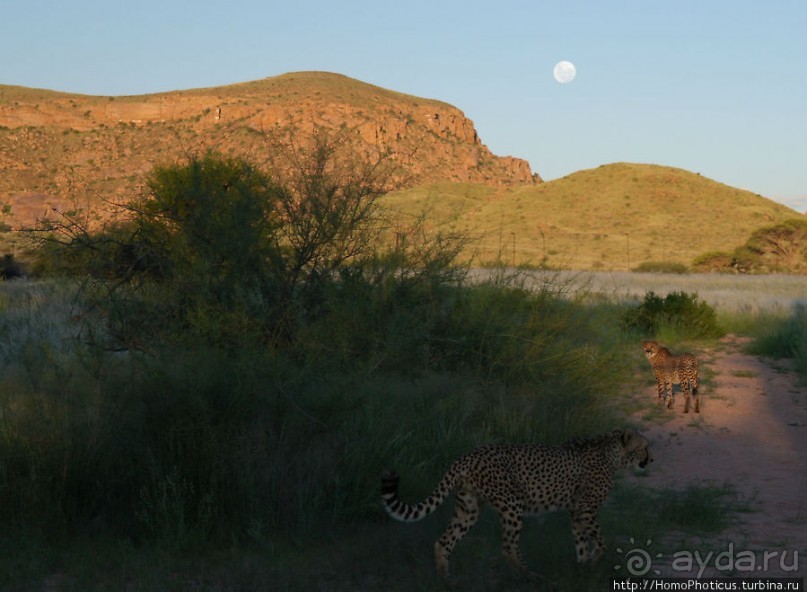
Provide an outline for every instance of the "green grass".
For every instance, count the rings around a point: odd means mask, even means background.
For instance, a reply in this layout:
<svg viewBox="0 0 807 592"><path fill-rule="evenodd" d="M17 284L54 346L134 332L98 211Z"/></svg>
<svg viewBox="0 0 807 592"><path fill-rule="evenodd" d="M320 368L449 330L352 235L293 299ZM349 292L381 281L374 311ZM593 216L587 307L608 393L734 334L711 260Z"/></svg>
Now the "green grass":
<svg viewBox="0 0 807 592"><path fill-rule="evenodd" d="M609 335L601 310L581 308L558 297L553 287L536 294L503 285L486 285L435 291L433 302L418 301L424 294L395 291L359 310L354 294L321 318L306 325L294 347L285 351L246 347L233 352L202 343L182 349L151 344L147 352L110 352L96 316L81 314L82 294L66 284L0 283L0 350L3 354L0 378L0 513L9 530L39 532L48 540L67 540L91 527L114 538L181 554L235 543L297 548L320 538L322 530L335 533L378 519L378 479L383 470L397 466L412 489L425 488L460 453L488 441L560 441L572 435L605 432L621 422L609 405L618 383L601 384L598 376L626 371L613 351L603 350L593 337ZM610 342L620 341L615 328Z"/></svg>
<svg viewBox="0 0 807 592"><path fill-rule="evenodd" d="M645 365L634 336L619 329L626 304L588 291L579 292L561 275L548 276L541 284L525 283L523 275L496 274L489 282L453 285L403 284L367 294L354 285L320 317L303 325L296 345L286 350L251 347L228 351L202 341L178 347L154 344L142 351L111 352L100 320L84 308L82 286L56 282L0 282L0 513L5 527L0 539L0 590L56 587L67 590L249 590L352 589L431 590L438 588L431 547L447 521L448 507L421 523L409 525L390 522L379 508L379 475L390 467L402 474L402 496L414 500L428 493L452 459L480 443L495 441L559 442L571 436L609 431L635 409L624 388ZM651 539L667 553L670 538L721 531L743 507L730 488L718 486L659 492L642 485L619 484L601 514L609 551L596 568L582 571L576 566L568 516L559 513L529 520L522 540L528 564L563 590L599 590L622 556L615 550L631 539ZM501 558L497 517L490 511L458 548L452 563L457 586L471 590L533 590Z"/></svg>
<svg viewBox="0 0 807 592"><path fill-rule="evenodd" d="M749 348L750 353L771 357L776 359L789 358L793 360L796 371L800 374L802 382L807 381L807 311L803 304L795 308L791 315L774 319L767 323L755 327L756 338Z"/></svg>
<svg viewBox="0 0 807 592"><path fill-rule="evenodd" d="M187 553L98 535L73 537L68 541L47 541L37 535L9 533L0 538L0 587L5 590L27 590L35 583L58 582L64 590L93 590L126 589L134 592L154 590L356 590L432 590L444 588L434 572L432 545L447 523L451 510L449 503L428 519L414 524L399 524L380 514L374 520L335 530L323 525L317 538L300 545L281 544L270 539L241 545ZM634 542L651 540L653 550L669 557L682 542L680 532L695 538L721 532L745 506L730 487L709 485L681 490L658 491L620 482L600 513L607 546L606 553L595 566L581 570L575 563L573 541L568 517L563 511L526 519L521 544L527 564L560 590L601 590ZM520 577L501 556L499 522L496 513L486 507L479 522L457 547L452 560L452 587L474 591L496 589L533 590L535 584Z"/></svg>

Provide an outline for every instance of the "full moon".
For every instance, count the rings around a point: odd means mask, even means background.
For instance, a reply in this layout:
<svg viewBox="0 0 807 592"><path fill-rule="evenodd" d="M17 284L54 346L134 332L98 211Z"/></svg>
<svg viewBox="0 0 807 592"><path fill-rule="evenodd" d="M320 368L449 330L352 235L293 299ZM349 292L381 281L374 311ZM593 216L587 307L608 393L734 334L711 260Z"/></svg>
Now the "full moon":
<svg viewBox="0 0 807 592"><path fill-rule="evenodd" d="M573 81L576 75L576 67L572 62L566 61L560 61L554 66L553 75L556 81L563 84Z"/></svg>

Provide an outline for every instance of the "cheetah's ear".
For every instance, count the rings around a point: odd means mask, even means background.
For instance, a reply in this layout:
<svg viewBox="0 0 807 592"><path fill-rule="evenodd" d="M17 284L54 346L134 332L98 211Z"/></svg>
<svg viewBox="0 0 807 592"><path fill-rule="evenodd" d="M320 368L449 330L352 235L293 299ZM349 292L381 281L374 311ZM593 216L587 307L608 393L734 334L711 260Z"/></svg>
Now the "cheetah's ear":
<svg viewBox="0 0 807 592"><path fill-rule="evenodd" d="M621 442L623 446L627 446L636 436L636 432L631 428L620 429Z"/></svg>

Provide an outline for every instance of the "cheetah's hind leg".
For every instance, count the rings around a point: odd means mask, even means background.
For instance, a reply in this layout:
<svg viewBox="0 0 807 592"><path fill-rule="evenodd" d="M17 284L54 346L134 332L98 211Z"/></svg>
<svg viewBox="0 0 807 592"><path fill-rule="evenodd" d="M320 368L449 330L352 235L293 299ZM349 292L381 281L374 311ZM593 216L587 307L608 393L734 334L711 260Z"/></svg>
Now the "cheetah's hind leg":
<svg viewBox="0 0 807 592"><path fill-rule="evenodd" d="M468 488L461 486L457 488L455 512L446 530L434 545L436 567L439 576L443 579L447 579L449 575L449 560L454 547L467 533L478 520L480 513L480 501L476 493Z"/></svg>

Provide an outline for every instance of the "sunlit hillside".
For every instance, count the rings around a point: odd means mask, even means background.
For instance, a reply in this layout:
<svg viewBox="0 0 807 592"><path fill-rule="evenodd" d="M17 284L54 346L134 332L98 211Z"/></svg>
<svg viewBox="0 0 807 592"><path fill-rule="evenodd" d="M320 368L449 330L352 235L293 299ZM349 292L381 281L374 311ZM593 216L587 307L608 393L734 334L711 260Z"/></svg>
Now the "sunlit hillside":
<svg viewBox="0 0 807 592"><path fill-rule="evenodd" d="M0 201L9 227L25 226L52 207L72 209L132 198L142 187L144 175L156 165L170 163L210 149L246 157L260 163L269 158L275 138L303 143L314 129L326 131L346 144L349 140L357 158L374 160L380 154L388 155L406 186L437 181L476 182L498 185L530 184L537 180L525 159L493 155L475 130L474 123L458 108L440 101L400 93L337 74L322 72L296 72L240 84L133 96L88 96L0 84Z"/></svg>
<svg viewBox="0 0 807 592"><path fill-rule="evenodd" d="M467 233L475 238L471 253L481 265L500 260L507 264L558 267L578 269L633 269L644 262L668 262L689 265L696 256L715 250L730 251L745 242L754 230L801 215L793 210L761 196L725 185L688 171L659 165L617 163L582 171L539 185L505 188L498 188L469 184L440 184L403 191L387 196L382 202L402 225L424 213L432 227Z"/></svg>

